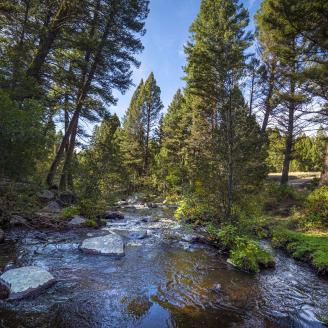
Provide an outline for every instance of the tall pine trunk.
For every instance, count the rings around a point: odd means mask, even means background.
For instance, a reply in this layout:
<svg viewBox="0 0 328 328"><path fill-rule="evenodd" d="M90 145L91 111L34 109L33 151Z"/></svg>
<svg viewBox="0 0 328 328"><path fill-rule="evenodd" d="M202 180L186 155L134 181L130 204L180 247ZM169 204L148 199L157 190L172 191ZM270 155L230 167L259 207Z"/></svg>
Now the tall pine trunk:
<svg viewBox="0 0 328 328"><path fill-rule="evenodd" d="M324 163L322 172L319 184L321 186L328 185L328 141L326 141L325 154Z"/></svg>
<svg viewBox="0 0 328 328"><path fill-rule="evenodd" d="M101 57L102 51L110 31L111 23L113 19L114 11L113 9L107 21L102 37L96 49L95 55L89 72L86 76L82 87L79 94L75 110L67 130L58 149L57 153L52 163L48 173L46 181L48 186L52 187L54 183L54 178L59 164L63 156L64 150L75 128L77 128L80 114L86 97L88 93ZM73 148L75 145L75 141L74 139Z"/></svg>
<svg viewBox="0 0 328 328"><path fill-rule="evenodd" d="M52 47L56 39L59 35L65 21L70 14L75 5L76 0L72 0L70 3L66 0L62 0L62 1L57 11L54 15L52 21L49 26L45 35L41 36L38 49L27 71L27 76L32 77L37 81L40 81L41 77L41 70Z"/></svg>
<svg viewBox="0 0 328 328"><path fill-rule="evenodd" d="M264 116L261 129L261 134L263 135L265 132L267 128L269 121L269 119L273 109L272 101L274 88L275 76L274 72L272 71L270 75L269 82L269 86L267 96L266 96L264 104L265 104L265 109Z"/></svg>
<svg viewBox="0 0 328 328"><path fill-rule="evenodd" d="M283 185L288 183L289 177L289 171L292 154L294 139L294 125L295 111L296 109L294 97L295 95L295 84L294 77L291 77L290 84L290 92L291 90L290 97L288 117L288 123L286 139L285 144L285 149L283 167L281 179L281 184Z"/></svg>

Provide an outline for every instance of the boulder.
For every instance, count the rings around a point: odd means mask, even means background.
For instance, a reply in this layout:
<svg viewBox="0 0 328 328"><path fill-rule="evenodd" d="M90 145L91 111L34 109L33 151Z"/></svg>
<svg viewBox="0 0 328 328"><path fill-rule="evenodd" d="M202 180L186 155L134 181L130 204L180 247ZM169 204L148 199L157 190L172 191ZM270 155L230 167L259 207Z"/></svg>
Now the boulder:
<svg viewBox="0 0 328 328"><path fill-rule="evenodd" d="M182 235L181 236L181 241L187 242L190 243L194 243L198 241L199 241L199 237L197 235L191 234L184 234Z"/></svg>
<svg viewBox="0 0 328 328"><path fill-rule="evenodd" d="M47 271L39 267L32 266L28 266L15 269L8 270L0 276L0 280L10 287L10 292L9 299L19 299L36 294L51 286L55 281L54 277Z"/></svg>
<svg viewBox="0 0 328 328"><path fill-rule="evenodd" d="M122 220L124 219L124 215L123 214L119 212L107 211L105 214L105 219L108 220Z"/></svg>
<svg viewBox="0 0 328 328"><path fill-rule="evenodd" d="M5 235L3 230L1 228L0 231L0 244L4 242L5 239Z"/></svg>
<svg viewBox="0 0 328 328"><path fill-rule="evenodd" d="M66 206L73 204L76 200L75 194L70 191L60 192L59 199L60 203Z"/></svg>
<svg viewBox="0 0 328 328"><path fill-rule="evenodd" d="M42 209L42 212L47 213L59 213L61 209L60 205L55 201L50 201L45 208Z"/></svg>
<svg viewBox="0 0 328 328"><path fill-rule="evenodd" d="M128 236L131 239L143 239L147 237L147 230L142 230L140 231L131 231Z"/></svg>
<svg viewBox="0 0 328 328"><path fill-rule="evenodd" d="M0 300L6 299L9 298L10 293L10 289L8 285L3 282L0 281Z"/></svg>
<svg viewBox="0 0 328 328"><path fill-rule="evenodd" d="M73 217L68 223L68 225L73 226L78 226L83 225L85 224L87 220L84 217L76 215L76 216Z"/></svg>
<svg viewBox="0 0 328 328"><path fill-rule="evenodd" d="M150 202L146 204L148 208L158 208L158 204L151 202Z"/></svg>
<svg viewBox="0 0 328 328"><path fill-rule="evenodd" d="M118 206L123 206L128 205L128 202L124 200L120 200L122 201L119 201L115 204Z"/></svg>
<svg viewBox="0 0 328 328"><path fill-rule="evenodd" d="M85 239L82 243L80 247L81 250L86 253L95 254L109 255L118 256L124 256L124 244L122 239L119 235L115 234L111 234L103 236Z"/></svg>
<svg viewBox="0 0 328 328"><path fill-rule="evenodd" d="M55 198L55 194L51 191L49 190L44 190L44 191L37 193L37 197L42 201L47 201L45 202L53 200Z"/></svg>
<svg viewBox="0 0 328 328"><path fill-rule="evenodd" d="M27 225L27 220L22 217L18 215L13 215L10 219L9 223L11 227L26 225Z"/></svg>

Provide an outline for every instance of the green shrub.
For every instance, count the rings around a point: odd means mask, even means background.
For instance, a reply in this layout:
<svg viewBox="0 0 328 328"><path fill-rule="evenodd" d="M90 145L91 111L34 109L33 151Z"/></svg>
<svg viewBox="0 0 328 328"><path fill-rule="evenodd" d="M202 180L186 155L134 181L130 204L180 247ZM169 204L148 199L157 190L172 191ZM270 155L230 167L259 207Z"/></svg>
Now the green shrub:
<svg viewBox="0 0 328 328"><path fill-rule="evenodd" d="M96 221L97 220L88 219L85 223L86 226L91 228L95 228L99 226L98 225Z"/></svg>
<svg viewBox="0 0 328 328"><path fill-rule="evenodd" d="M305 201L302 219L301 221L305 226L309 227L324 226L328 227L328 186L323 186L310 193L307 197Z"/></svg>
<svg viewBox="0 0 328 328"><path fill-rule="evenodd" d="M80 213L79 208L75 206L71 206L69 207L63 208L60 213L60 218L64 219L68 219L76 215L79 215Z"/></svg>
<svg viewBox="0 0 328 328"><path fill-rule="evenodd" d="M198 221L196 220L206 221L210 221L217 216L217 211L211 206L207 203L206 203L201 199L196 198L198 197L184 197L182 201L180 201L179 206L175 213L175 217L179 220Z"/></svg>
<svg viewBox="0 0 328 328"><path fill-rule="evenodd" d="M105 204L98 202L95 201L91 199L83 199L78 203L79 214L90 220L95 220L97 216L101 215L104 213L105 209Z"/></svg>
<svg viewBox="0 0 328 328"><path fill-rule="evenodd" d="M274 265L274 260L272 256L266 251L261 248L258 243L244 235L241 235L238 231L237 227L230 225L225 225L219 231L213 224L208 224L207 229L208 233L219 239L219 242L229 251L229 260L240 269L250 272L258 272L261 267L270 267Z"/></svg>
<svg viewBox="0 0 328 328"><path fill-rule="evenodd" d="M288 200L297 201L301 201L303 198L302 194L297 191L296 189L291 186L287 185L281 185L280 183L274 182L269 182L266 184L265 191L266 193L268 198L272 201L279 202L277 203L282 202Z"/></svg>
<svg viewBox="0 0 328 328"><path fill-rule="evenodd" d="M238 237L235 241L235 247L231 250L230 255L230 261L235 265L244 270L251 272L259 272L261 267L270 267L274 265L274 261L272 256L266 251L261 248L256 242L252 240L248 240L242 237Z"/></svg>

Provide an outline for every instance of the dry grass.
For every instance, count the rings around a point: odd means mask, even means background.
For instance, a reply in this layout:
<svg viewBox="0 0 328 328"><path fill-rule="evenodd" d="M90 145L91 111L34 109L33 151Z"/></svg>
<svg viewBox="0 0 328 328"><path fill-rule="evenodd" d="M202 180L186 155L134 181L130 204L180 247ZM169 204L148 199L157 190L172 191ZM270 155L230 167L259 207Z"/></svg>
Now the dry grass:
<svg viewBox="0 0 328 328"><path fill-rule="evenodd" d="M320 178L321 172L289 172L290 179L291 178L297 179L308 178ZM276 178L281 176L281 173L269 173L268 176L271 177Z"/></svg>

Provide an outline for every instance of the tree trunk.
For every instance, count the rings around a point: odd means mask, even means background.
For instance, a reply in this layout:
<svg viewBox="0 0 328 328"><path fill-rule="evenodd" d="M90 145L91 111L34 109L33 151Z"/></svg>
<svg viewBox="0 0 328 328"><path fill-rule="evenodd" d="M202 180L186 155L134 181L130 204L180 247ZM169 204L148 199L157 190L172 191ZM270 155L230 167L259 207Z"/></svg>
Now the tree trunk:
<svg viewBox="0 0 328 328"><path fill-rule="evenodd" d="M65 133L67 132L69 124L68 104L68 95L66 92L65 96L64 105L64 117L65 129ZM60 190L66 190L68 185L68 174L66 174L66 170L63 169L63 171L61 175L59 187ZM71 142L69 142L65 145L65 149L64 151L66 156L67 156L69 149L69 143Z"/></svg>
<svg viewBox="0 0 328 328"><path fill-rule="evenodd" d="M71 120L67 130L58 149L57 153L52 163L47 176L46 182L49 187L53 186L53 183L57 168L62 158L65 147L74 129L78 124L79 117L83 106L84 101L90 88L93 79L100 59L103 48L107 39L109 33L112 20L113 10L106 23L105 29L103 33L102 37L97 47L93 61L89 72L86 77L77 100L76 108L74 112ZM75 141L74 144L75 147Z"/></svg>
<svg viewBox="0 0 328 328"><path fill-rule="evenodd" d="M69 144L66 153L65 160L62 171L61 177L60 190L65 191L69 189L69 190L73 191L74 189L72 175L72 160L73 158L76 139L77 130L78 126L78 120L76 120L76 123L73 128L71 135Z"/></svg>
<svg viewBox="0 0 328 328"><path fill-rule="evenodd" d="M326 141L325 154L323 169L321 174L320 183L319 181L319 186L328 186L328 141Z"/></svg>
<svg viewBox="0 0 328 328"><path fill-rule="evenodd" d="M145 148L144 163L144 174L146 174L148 169L149 151L149 144L150 126L150 111L148 108L147 119L146 136Z"/></svg>
<svg viewBox="0 0 328 328"><path fill-rule="evenodd" d="M27 70L27 76L34 78L36 81L40 82L41 76L41 70L52 47L56 39L59 35L61 31L64 22L69 16L70 12L75 6L75 0L69 3L65 0L62 1L57 11L53 17L53 19L48 28L45 36L41 36L38 49L35 56L32 61L32 62Z"/></svg>
<svg viewBox="0 0 328 328"><path fill-rule="evenodd" d="M232 96L233 84L231 80L231 86L229 98L229 103L227 116L227 130L228 152L228 177L227 190L228 194L227 197L226 218L230 220L232 220L232 216L233 194L233 177L234 173L233 166L233 126L232 103Z"/></svg>
<svg viewBox="0 0 328 328"><path fill-rule="evenodd" d="M289 170L292 153L294 140L294 125L295 105L294 101L295 89L295 82L293 77L291 77L290 86L291 84L291 97L289 107L288 123L286 139L285 146L285 150L283 166L282 174L281 179L281 184L283 185L288 183L289 177Z"/></svg>
<svg viewBox="0 0 328 328"><path fill-rule="evenodd" d="M273 67L270 75L269 84L268 94L267 95L264 104L265 102L265 111L261 129L261 134L263 135L265 132L267 128L269 121L269 119L273 109L272 100L274 88L275 74L273 70L275 69Z"/></svg>
<svg viewBox="0 0 328 328"><path fill-rule="evenodd" d="M252 115L253 107L254 90L255 74L255 69L253 69L252 76L251 84L250 97L249 114Z"/></svg>

